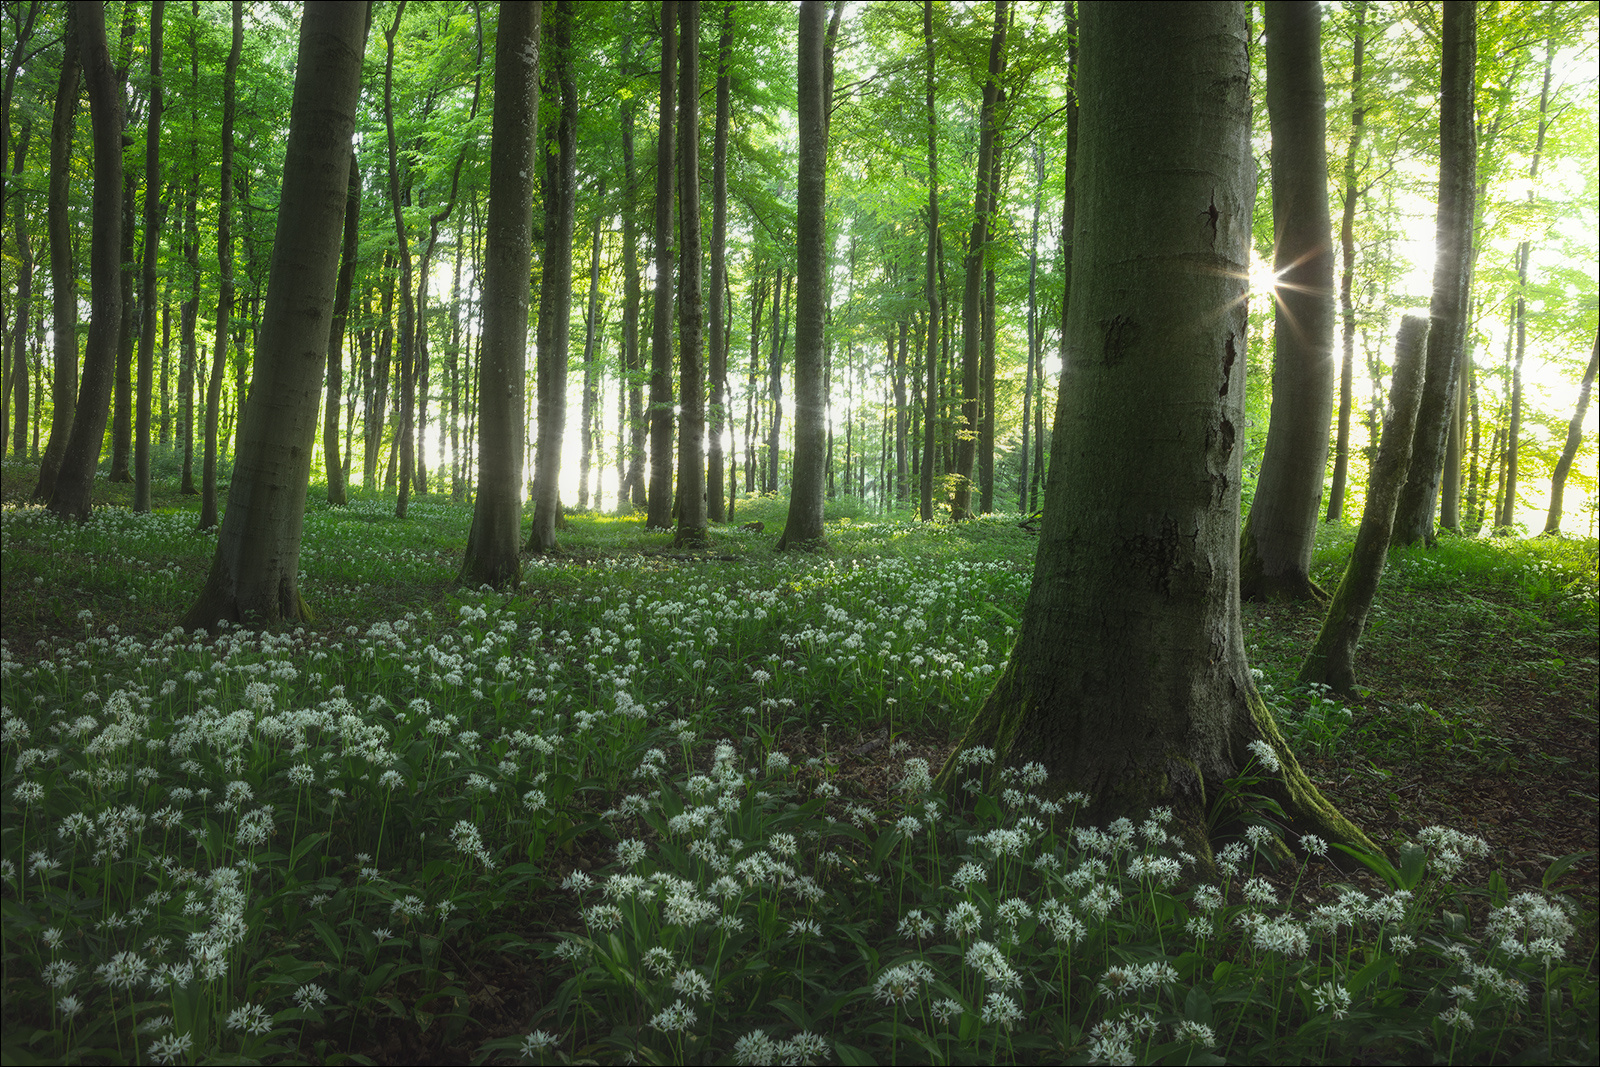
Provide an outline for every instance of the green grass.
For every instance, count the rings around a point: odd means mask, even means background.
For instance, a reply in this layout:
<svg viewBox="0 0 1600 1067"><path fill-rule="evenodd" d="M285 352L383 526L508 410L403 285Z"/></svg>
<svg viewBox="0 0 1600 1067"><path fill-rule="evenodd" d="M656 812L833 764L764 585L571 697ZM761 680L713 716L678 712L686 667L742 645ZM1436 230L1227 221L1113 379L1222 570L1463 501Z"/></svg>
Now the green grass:
<svg viewBox="0 0 1600 1067"><path fill-rule="evenodd" d="M105 508L80 527L10 504L0 514L4 566L3 757L4 1058L8 1062L377 1062L406 1056L497 1061L978 1062L1321 1062L1337 1060L1593 1062L1596 1022L1592 903L1571 893L1572 858L1530 883L1503 877L1480 837L1413 825L1365 877L1333 870L1313 842L1276 870L1266 825L1221 852L1222 881L1197 885L1155 812L1147 822L1089 829L1035 768L1012 770L996 794L933 795L927 773L1003 664L1027 588L1034 539L1004 515L954 527L879 520L846 500L830 520L828 553L776 555L784 501L741 498L738 522L763 521L762 533L717 528L709 552L682 553L632 519L573 516L559 558L530 561L524 589L508 595L455 587L470 511L423 497L401 523L381 496L308 511L301 571L315 624L207 637L172 629L209 566L212 536L193 532L194 503L159 493L156 515ZM1543 651L1515 662L1581 697L1588 667L1556 656L1550 634L1593 633L1593 543L1446 543L1436 556L1396 554L1376 649L1421 647L1405 595L1457 604L1453 635L1477 617ZM1284 687L1307 615L1275 609L1248 619L1264 686L1298 751L1316 761L1493 760L1498 723L1454 708L1439 688L1407 719ZM1238 803L1270 769L1252 764L1230 790ZM1350 535L1336 530L1318 565L1333 568ZM6 467L7 501L27 471Z"/></svg>

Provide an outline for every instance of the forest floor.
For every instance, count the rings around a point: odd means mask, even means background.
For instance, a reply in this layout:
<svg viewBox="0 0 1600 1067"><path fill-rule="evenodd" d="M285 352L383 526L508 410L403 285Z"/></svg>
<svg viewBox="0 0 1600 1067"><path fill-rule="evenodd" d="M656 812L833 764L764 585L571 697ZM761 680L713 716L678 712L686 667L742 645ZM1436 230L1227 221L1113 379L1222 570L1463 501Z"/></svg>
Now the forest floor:
<svg viewBox="0 0 1600 1067"><path fill-rule="evenodd" d="M1293 730L1302 765L1326 795L1381 845L1397 847L1427 826L1442 825L1482 835L1511 894L1541 888L1568 895L1580 913L1576 958L1594 969L1600 845L1600 628L1595 613L1595 540L1446 538L1435 550L1394 551L1357 660L1360 695L1344 702L1292 688L1292 679L1321 622L1316 604L1247 604L1242 613L1247 645L1265 698ZM72 577L44 585L27 557L52 550L12 539L8 523L1 632L12 659L25 664L56 637L77 631L79 612L92 612L95 625L145 640L168 630L205 575L214 537L191 534L193 550L161 558L83 558L68 568ZM448 615L458 602L447 564L463 543L471 511L426 498L396 545L425 566L408 567L404 558L375 575L367 563L351 560L344 584L308 582L307 599L324 614L306 629L331 635L409 612ZM965 708L939 707L899 727L860 720L828 730L803 724L785 733L782 746L796 765L825 754L845 795L887 804L900 778L900 756L923 756L936 769L955 745ZM557 610L575 572L629 564L681 570L685 581L702 581L708 571L696 555L672 552L668 535L645 535L635 521L573 516L563 558L530 570L528 595ZM511 965L500 974L481 964L468 983L476 1023L455 1036L454 1048L389 1039L364 1050L376 1062L425 1062L471 1049L473 1041L512 1032L528 1018L515 1001L540 1002L555 980ZM976 552L1027 569L1035 540L1023 530L993 522L910 546L888 543L869 514L829 527L836 556L846 563L877 553ZM711 556L755 562L771 559L782 516L780 501L741 501L738 522L765 519L766 533L720 531ZM1354 529L1328 528L1318 550L1315 575L1331 590L1347 557ZM24 501L35 473L31 465L6 462L0 500L9 509ZM179 495L169 482L157 482L156 510L192 527L195 498ZM374 537L399 532L379 500L346 524L370 523ZM564 896L553 896L539 910L557 924L577 921ZM96 481L97 500L115 506L129 503L129 488ZM608 842L575 843L584 866L605 864ZM1365 878L1324 866L1322 879L1331 885ZM357 555L364 541L358 530L349 544ZM1316 899L1315 878L1302 892Z"/></svg>

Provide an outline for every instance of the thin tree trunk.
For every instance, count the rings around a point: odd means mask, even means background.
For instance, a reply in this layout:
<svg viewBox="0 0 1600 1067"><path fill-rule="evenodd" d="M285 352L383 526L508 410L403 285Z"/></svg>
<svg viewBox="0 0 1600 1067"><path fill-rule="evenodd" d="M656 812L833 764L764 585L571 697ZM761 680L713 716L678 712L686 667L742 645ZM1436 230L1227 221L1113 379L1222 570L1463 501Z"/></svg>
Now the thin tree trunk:
<svg viewBox="0 0 1600 1067"><path fill-rule="evenodd" d="M343 343L358 253L360 222L360 197L361 179L358 161L352 153L349 170L339 273L336 283L335 299L329 334L323 429L323 451L328 504L341 507L347 504L347 493L339 446L340 399L343 386Z"/></svg>
<svg viewBox="0 0 1600 1067"><path fill-rule="evenodd" d="M635 98L631 95L620 104L624 176L624 194L621 212L622 218L624 297L622 313L622 387L626 394L627 427L624 443L628 463L619 490L619 512L625 499L636 508L645 508L647 500L644 473L645 437L646 427L641 386L643 370L639 323L642 294L636 220L638 190L634 152ZM631 26L622 37L620 66L625 77L632 69Z"/></svg>
<svg viewBox="0 0 1600 1067"><path fill-rule="evenodd" d="M928 193L925 292L928 307L926 361L926 387L923 400L923 455L920 474L920 518L925 522L934 521L933 478L936 449L936 412L939 393L937 370L940 329L940 308L937 281L936 264L939 241L939 217L937 151L937 112L935 106L935 47L932 25L933 0L923 0L923 25L925 57L925 111L927 130Z"/></svg>
<svg viewBox="0 0 1600 1067"><path fill-rule="evenodd" d="M1344 163L1340 239L1343 267L1340 283L1339 296L1342 324L1342 357L1340 367L1339 403L1334 466L1330 484L1326 522L1341 522L1348 472L1349 432L1353 406L1353 380L1355 325L1353 290L1355 255L1353 225L1360 192L1358 184L1357 163L1364 132L1364 112L1362 88L1368 0L1354 0L1355 19L1351 76L1351 131Z"/></svg>
<svg viewBox="0 0 1600 1067"><path fill-rule="evenodd" d="M14 194L13 216L14 236L17 251L15 328L5 398L9 403L14 397L15 419L11 436L14 455L22 456L25 452L29 419L29 391L27 353L28 316L32 301L32 286L34 259L28 231L27 200L21 191L26 152L31 138L32 120L25 120L22 130L16 141L13 172L18 189ZM0 450L4 444L4 434L0 434ZM30 21L35 10L30 9ZM8 71L8 78L15 76Z"/></svg>
<svg viewBox="0 0 1600 1067"><path fill-rule="evenodd" d="M396 6L393 24L384 32L387 42L384 88L384 113L387 135L389 192L396 235L399 273L398 285L401 299L399 329L400 408L392 459L398 466L398 494L395 513L397 518L406 518L414 469L413 422L415 407L415 312L412 282L413 275L408 232L403 213L402 187L393 114L393 74L395 42L406 2L401 0Z"/></svg>
<svg viewBox="0 0 1600 1067"><path fill-rule="evenodd" d="M1582 383L1575 413L1569 423L1565 443L1552 475L1550 504L1543 533L1547 535L1559 535L1562 515L1564 488L1572 463L1581 444L1585 418L1596 379L1597 365L1600 361L1600 332L1597 332L1595 341Z"/></svg>
<svg viewBox="0 0 1600 1067"><path fill-rule="evenodd" d="M724 436L729 421L727 413L727 355L731 333L730 315L731 301L727 299L726 239L727 221L727 146L731 113L731 61L735 5L724 4L719 40L712 176L713 218L710 257L710 296L709 305L710 335L710 387L707 488L707 519L714 522L727 522L731 500L725 507L723 490Z"/></svg>
<svg viewBox="0 0 1600 1067"><path fill-rule="evenodd" d="M581 416L580 451L580 481L578 505L581 511L588 509L598 395L596 382L597 372L595 357L596 338L602 326L599 319L600 237L605 201L605 177L602 173L597 191L592 228L589 285L585 314L585 335L582 360L584 371ZM594 503L598 508L599 494L597 490Z"/></svg>
<svg viewBox="0 0 1600 1067"><path fill-rule="evenodd" d="M703 347L704 303L702 285L702 245L700 215L698 131L699 125L698 86L699 0L682 0L679 7L681 26L678 104L680 257L678 311L679 332L678 517L674 543L678 547L704 545L708 535L705 452L706 404L706 369ZM711 346L717 347L714 328Z"/></svg>
<svg viewBox="0 0 1600 1067"><path fill-rule="evenodd" d="M233 184L234 126L236 99L236 75L242 52L243 32L243 0L232 0L232 42L225 70L217 236L219 276L219 290L211 372L207 388L206 421L202 482L200 528L209 529L217 524L218 473L222 387L228 360L232 305L234 298L234 267L231 228ZM239 404L244 400L242 393L236 398Z"/></svg>
<svg viewBox="0 0 1600 1067"><path fill-rule="evenodd" d="M672 525L672 419L671 356L673 289L672 273L676 103L678 48L678 21L677 0L663 0L660 11L662 41L656 159L657 168L654 230L655 288L652 326L649 413L650 467L646 528L667 530Z"/></svg>
<svg viewBox="0 0 1600 1067"><path fill-rule="evenodd" d="M1448 428L1457 385L1457 367L1463 353L1472 277L1471 262L1476 166L1476 135L1474 125L1476 26L1474 0L1454 0L1443 5L1440 139L1441 143L1440 175L1427 366L1411 466L1396 514L1394 540L1399 544L1434 543L1434 524Z"/></svg>
<svg viewBox="0 0 1600 1067"><path fill-rule="evenodd" d="M1035 385L1035 368L1040 344L1037 290L1038 240L1045 172L1042 148L1036 141L1034 145L1035 181L1036 189L1030 239L1027 327L1028 349L1022 422L1022 441L1018 488L1019 496L1018 512L1028 515L1028 504L1031 419Z"/></svg>
<svg viewBox="0 0 1600 1067"><path fill-rule="evenodd" d="M1428 320L1420 315L1408 315L1403 321L1397 338L1395 368L1391 388L1392 414L1385 428L1377 459L1372 467L1362 519L1348 566L1334 594L1317 639L1298 672L1296 685L1321 684L1341 695L1349 695L1355 684L1354 657L1385 567L1398 498L1410 461L1423 375L1423 356Z"/></svg>
<svg viewBox="0 0 1600 1067"><path fill-rule="evenodd" d="M164 0L153 0L150 16L149 52L151 77L151 96L146 130L144 240L140 302L142 317L137 362L134 444L134 512L148 512L151 508L151 478L150 439L156 317L155 313L157 262L162 217L160 143L163 97L161 68Z"/></svg>

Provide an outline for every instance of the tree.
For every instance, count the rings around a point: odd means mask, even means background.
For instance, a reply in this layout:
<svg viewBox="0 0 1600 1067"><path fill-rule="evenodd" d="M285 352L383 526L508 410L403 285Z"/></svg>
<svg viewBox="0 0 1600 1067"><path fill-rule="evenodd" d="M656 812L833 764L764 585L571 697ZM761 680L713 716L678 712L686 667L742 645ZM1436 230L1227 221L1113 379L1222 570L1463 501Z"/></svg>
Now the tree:
<svg viewBox="0 0 1600 1067"><path fill-rule="evenodd" d="M91 243L91 316L76 410L48 507L57 516L86 520L91 514L91 491L109 413L123 305L121 288L123 183L121 142L123 122L122 100L108 52L103 7L97 0L76 3L81 61L90 103L94 151L93 224Z"/></svg>
<svg viewBox="0 0 1600 1067"><path fill-rule="evenodd" d="M1351 69L1351 126L1343 173L1340 243L1343 266L1340 282L1339 297L1342 322L1342 356L1340 366L1339 404L1334 468L1331 477L1326 521L1333 523L1341 520L1348 472L1349 433L1353 402L1353 373L1356 324L1352 291L1355 261L1354 221L1360 193L1357 178L1357 167L1364 129L1365 112L1362 93L1363 65L1366 41L1365 21L1369 0L1354 0L1353 55Z"/></svg>
<svg viewBox="0 0 1600 1067"><path fill-rule="evenodd" d="M708 518L704 438L706 421L705 372L703 345L702 244L700 218L698 134L699 32L699 0L681 0L682 41L679 74L680 211L679 320L679 377L678 520L674 543L679 546L703 545L707 540Z"/></svg>
<svg viewBox="0 0 1600 1067"><path fill-rule="evenodd" d="M534 512L528 543L529 551L545 553L557 550L556 531L560 508L559 480L566 419L566 392L570 334L572 251L576 201L575 158L578 103L572 52L572 23L574 17L570 0L559 0L551 28L555 80L560 90L561 108L556 130L556 151L548 158L545 216L545 248L537 357L538 441L535 455Z"/></svg>
<svg viewBox="0 0 1600 1067"><path fill-rule="evenodd" d="M1600 332L1597 332L1582 382L1575 412L1569 423L1564 446L1552 475L1551 498L1543 534L1552 535L1560 533L1565 483L1572 464L1582 440L1584 422L1600 362Z"/></svg>
<svg viewBox="0 0 1600 1067"><path fill-rule="evenodd" d="M1412 314L1403 319L1396 345L1396 363L1390 391L1392 409L1369 479L1369 487L1360 526L1347 568L1334 594L1319 635L1301 667L1295 683L1324 685L1343 696L1351 692L1354 685L1354 656L1385 566L1399 493L1410 465L1416 417L1420 399L1427 318Z"/></svg>
<svg viewBox="0 0 1600 1067"><path fill-rule="evenodd" d="M825 399L823 390L827 128L823 62L826 7L824 0L802 0L797 48L799 140L794 395L794 454L789 507L785 528L778 545L780 551L792 547L818 548L826 544L823 524L826 450Z"/></svg>
<svg viewBox="0 0 1600 1067"><path fill-rule="evenodd" d="M734 27L735 5L728 1L723 7L718 49L712 183L713 215L710 260L709 302L710 336L709 368L710 386L707 489L707 516L710 521L728 521L732 497L725 508L722 475L724 462L723 435L727 420L726 362L731 331L726 260L728 191L727 184L728 137L731 112L731 58Z"/></svg>
<svg viewBox="0 0 1600 1067"><path fill-rule="evenodd" d="M521 443L523 437L524 385L532 232L532 199L538 140L540 3L502 3L495 55L495 95L490 161L490 187L485 254L483 341L480 347L478 477L473 517L460 578L465 585L515 586L520 577Z"/></svg>
<svg viewBox="0 0 1600 1067"><path fill-rule="evenodd" d="M151 98L146 130L144 229L144 247L141 277L140 305L143 310L137 358L134 445L134 512L148 512L151 506L150 431L156 317L155 313L157 262L162 212L160 202L161 184L160 143L163 97L161 68L164 0L154 0L152 5L149 53L151 80Z"/></svg>
<svg viewBox="0 0 1600 1067"><path fill-rule="evenodd" d="M928 326L926 352L926 385L923 404L924 447L920 473L920 518L925 522L933 521L933 473L937 443L935 414L938 394L937 355L940 336L940 307L937 284L937 254L939 227L938 175L937 164L937 112L935 106L935 45L932 26L932 0L924 0L923 19L928 178L927 242L925 266L925 293L928 306Z"/></svg>
<svg viewBox="0 0 1600 1067"><path fill-rule="evenodd" d="M1326 460L1333 399L1333 255L1327 187L1325 100L1320 41L1320 6L1313 0L1276 0L1266 6L1267 100L1271 126L1275 288L1272 405L1265 453L1255 496L1242 535L1240 586L1244 599L1280 596L1302 599L1326 596L1309 577Z"/></svg>
<svg viewBox="0 0 1600 1067"><path fill-rule="evenodd" d="M1252 756L1252 741L1268 747L1281 769L1266 787L1300 829L1371 847L1359 830L1332 809L1302 772L1252 683L1240 623L1237 560L1246 331L1245 295L1254 183L1251 152L1246 6L1239 3L1084 4L1081 11L1079 156L1071 309L1043 523L1032 585L1010 660L959 747L991 746L998 766L1040 761L1058 790L1084 790L1094 822L1170 805L1174 831L1202 861L1209 856L1208 802ZM941 778L951 785L961 763L953 757Z"/></svg>
<svg viewBox="0 0 1600 1067"><path fill-rule="evenodd" d="M248 396L241 413L240 440L215 554L203 590L183 618L184 628L215 627L220 620L263 623L311 617L298 588L299 551L339 256L368 13L367 5L315 0L304 6L280 199L265 305Z"/></svg>
<svg viewBox="0 0 1600 1067"><path fill-rule="evenodd" d="M327 480L327 501L332 506L347 505L346 479L339 449L339 414L343 364L343 343L359 248L361 185L358 161L354 156L350 161L339 273L336 284L335 303L328 344L328 369L324 403L323 440L324 469Z"/></svg>
<svg viewBox="0 0 1600 1067"><path fill-rule="evenodd" d="M224 74L217 226L218 286L217 315L210 374L207 381L204 448L202 472L200 529L210 529L217 525L218 477L220 421L224 376L230 345L230 327L235 290L232 221L235 115L237 92L237 70L241 59L243 38L243 0L232 0L232 40ZM191 348L194 318L191 314ZM197 257L197 243L192 253ZM194 284L198 298L197 278Z"/></svg>
<svg viewBox="0 0 1600 1067"><path fill-rule="evenodd" d="M655 251L655 287L653 311L649 389L649 454L650 464L646 527L665 530L671 526L672 498L672 420L671 355L673 291L672 264L675 146L678 0L663 0L660 11L662 42L656 160L657 169L654 229Z"/></svg>
<svg viewBox="0 0 1600 1067"><path fill-rule="evenodd" d="M1007 0L994 0L994 22L980 112L980 140L974 192L973 222L964 260L964 282L962 312L962 409L956 456L957 482L952 516L958 520L971 518L972 477L980 432L980 354L983 333L980 323L984 269L991 221L997 199L996 107L1005 66L1006 16ZM992 503L992 476L986 490Z"/></svg>
<svg viewBox="0 0 1600 1067"><path fill-rule="evenodd" d="M50 430L41 460L39 479L31 498L35 502L48 502L52 496L75 414L78 374L77 305L76 273L72 261L72 231L69 210L72 147L82 65L76 3L66 8L66 31L52 119L47 216L52 297L52 321L54 341L51 390L52 414Z"/></svg>
<svg viewBox="0 0 1600 1067"><path fill-rule="evenodd" d="M1450 418L1454 406L1469 311L1476 166L1476 135L1474 125L1476 22L1473 0L1446 0L1443 6L1439 180L1433 282L1425 374L1410 470L1396 510L1394 540L1400 544L1434 543L1434 523Z"/></svg>

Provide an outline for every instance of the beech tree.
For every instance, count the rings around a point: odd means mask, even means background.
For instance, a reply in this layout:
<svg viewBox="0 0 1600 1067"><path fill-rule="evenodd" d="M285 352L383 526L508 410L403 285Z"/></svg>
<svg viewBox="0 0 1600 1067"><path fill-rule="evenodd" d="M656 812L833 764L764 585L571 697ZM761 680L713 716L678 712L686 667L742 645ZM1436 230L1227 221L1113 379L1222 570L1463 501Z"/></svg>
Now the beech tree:
<svg viewBox="0 0 1600 1067"><path fill-rule="evenodd" d="M680 182L680 247L678 308L679 328L678 519L674 543L680 546L703 545L707 539L708 519L704 438L706 425L705 368L703 346L702 247L700 217L698 132L699 34L699 0L680 0L681 38L679 102Z"/></svg>
<svg viewBox="0 0 1600 1067"><path fill-rule="evenodd" d="M1068 339L1035 574L1011 658L959 747L992 746L998 766L1041 761L1057 789L1085 791L1093 823L1171 806L1174 830L1196 856L1209 857L1208 803L1252 756L1252 743L1269 748L1278 767L1263 785L1299 829L1373 848L1363 834L1328 803L1301 770L1251 681L1240 621L1237 559L1246 332L1245 293L1255 177L1251 153L1246 4L1216 3L1084 4L1081 11L1079 167ZM954 756L941 777L950 785L962 766Z"/></svg>
<svg viewBox="0 0 1600 1067"><path fill-rule="evenodd" d="M649 476L646 526L651 529L668 529L672 522L672 411L671 356L673 291L673 223L678 35L677 0L663 0L660 11L662 42L656 156L656 193L654 227L655 253L655 287L653 309L649 387Z"/></svg>
<svg viewBox="0 0 1600 1067"><path fill-rule="evenodd" d="M825 406L823 383L826 248L825 241L827 122L823 64L827 7L824 0L803 0L800 9L797 47L799 148L794 394L795 447L789 511L778 549L825 546L823 525L826 447Z"/></svg>
<svg viewBox="0 0 1600 1067"><path fill-rule="evenodd" d="M1320 6L1315 0L1276 0L1266 5L1267 100L1272 134L1272 202L1275 280L1273 386L1269 430L1256 493L1242 534L1240 586L1245 599L1279 595L1300 599L1324 596L1309 576L1325 467L1333 400L1333 255L1327 183L1325 96L1321 59Z"/></svg>
<svg viewBox="0 0 1600 1067"><path fill-rule="evenodd" d="M311 617L298 588L299 551L337 272L368 15L366 4L311 0L303 10L282 188L266 298L248 398L241 413L240 442L214 557L201 593L184 617L183 626L214 628L220 620L263 623Z"/></svg>
<svg viewBox="0 0 1600 1067"><path fill-rule="evenodd" d="M520 578L521 451L532 232L532 196L537 163L541 4L514 2L501 4L495 54L495 90L490 161L490 186L485 253L483 342L479 350L478 478L472 523L460 577L467 585L515 586Z"/></svg>

